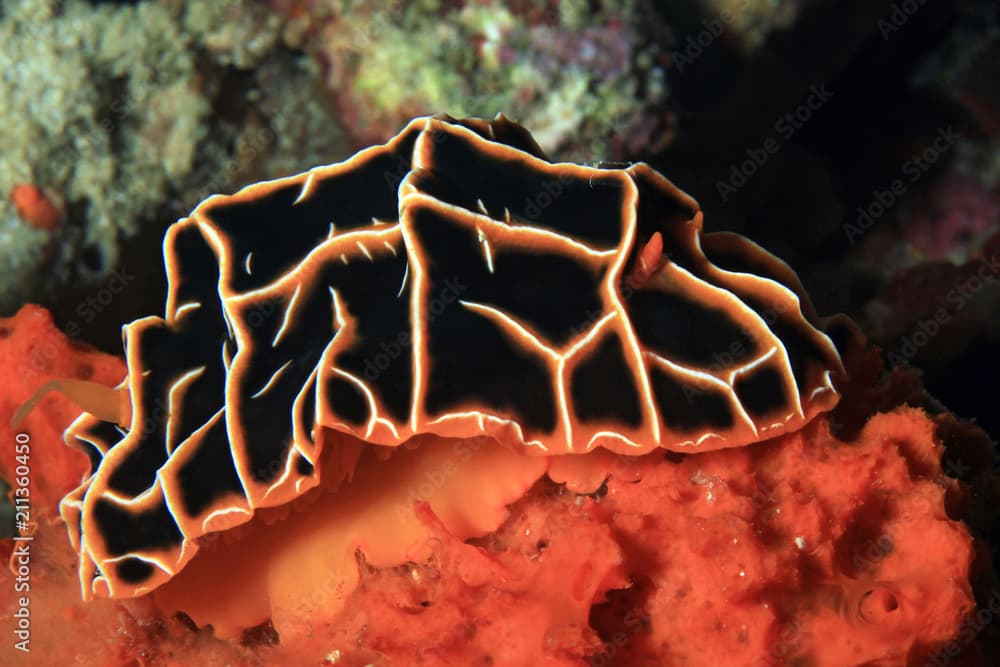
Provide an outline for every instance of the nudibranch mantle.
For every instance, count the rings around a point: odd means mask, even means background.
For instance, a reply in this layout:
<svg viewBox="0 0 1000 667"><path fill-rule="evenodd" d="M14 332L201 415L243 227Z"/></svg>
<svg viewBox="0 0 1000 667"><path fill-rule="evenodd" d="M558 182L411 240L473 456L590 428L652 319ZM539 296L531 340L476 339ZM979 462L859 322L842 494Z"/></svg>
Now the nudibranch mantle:
<svg viewBox="0 0 1000 667"><path fill-rule="evenodd" d="M81 559L80 574L84 597L129 597L150 591L177 573L197 552L196 538L248 522L256 509L285 504L319 483L323 428L379 445L398 446L420 433L459 438L485 435L530 455L582 454L598 447L629 456L660 449L693 452L743 445L798 429L839 399L830 377L843 371L837 349L815 325L813 308L791 268L735 233L702 234L702 214L696 202L643 162L622 170L549 162L525 129L499 115L492 121L435 116L415 119L386 144L362 150L346 161L210 197L169 228L163 241L168 288L164 317L145 317L122 328L129 374L122 385L131 409L126 428L85 413L66 431L67 442L89 453L94 471L59 507Z"/></svg>

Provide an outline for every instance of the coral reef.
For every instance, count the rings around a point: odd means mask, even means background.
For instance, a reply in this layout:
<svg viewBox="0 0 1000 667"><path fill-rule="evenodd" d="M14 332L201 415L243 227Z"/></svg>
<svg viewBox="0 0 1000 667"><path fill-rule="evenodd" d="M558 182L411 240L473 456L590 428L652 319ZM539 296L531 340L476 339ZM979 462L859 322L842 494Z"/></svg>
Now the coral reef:
<svg viewBox="0 0 1000 667"><path fill-rule="evenodd" d="M967 494L941 468L945 432L954 451L970 456L962 443L974 435L910 407L871 417L852 439L832 437L826 416L801 431L748 447L689 455L654 453L639 458L592 452L608 480L575 478L574 469L551 464L546 477L537 458L517 456L484 442L427 439L387 459L343 441L329 448L329 470L362 456L355 477L335 488L317 488L283 509L259 513L250 525L208 541L190 566L153 597L80 603L71 547L50 506L39 497L31 576L33 645L61 664L116 665L135 660L148 664L345 665L433 665L447 663L508 665L729 664L918 664L972 650L971 537L959 519L967 513ZM47 414L28 424L32 442L42 447L43 430L65 427L73 411L64 398L53 396ZM67 354L69 345L38 309L27 308L17 322ZM21 397L39 380L67 369L53 366L30 382L15 373L3 390ZM3 571L0 597L4 615L17 608L11 572ZM843 409L880 403L858 388L845 395ZM878 369L877 357L850 355L851 367ZM16 649L8 642L0 650L4 663L18 660ZM73 450L51 448L46 458L72 457ZM0 415L5 421L15 400L4 399ZM22 341L16 329L5 341Z"/></svg>
<svg viewBox="0 0 1000 667"><path fill-rule="evenodd" d="M88 380L113 385L125 377L125 366L121 359L98 352L84 345L70 340L55 328L50 313L36 306L29 305L22 307L14 317L0 319L0 363L4 376L4 388L0 398L0 414L9 415L48 380L58 377ZM30 431L33 437L31 461L32 479L31 497L40 506L55 508L66 493L77 486L91 463L81 451L67 451L62 436L66 421L75 417L77 409L60 398L48 396L28 416L22 428ZM0 466L8 482L15 467L15 446L0 447ZM0 436L6 444L14 442L15 436L9 417L0 421Z"/></svg>
<svg viewBox="0 0 1000 667"><path fill-rule="evenodd" d="M927 371L924 380L929 391L962 417L974 418L998 440L1000 425L992 397L1000 390L997 361L1000 339L993 314L997 307L996 279L977 277L966 290L966 283L990 255L983 246L996 231L1000 156L996 135L998 99L994 76L1000 20L995 3L981 0L957 3L869 3L853 0L842 3L773 3L776 17L789 4L798 6L798 17L750 52L738 45L733 20L717 27L721 9L743 6L741 2L700 3L701 15L667 7L662 10L678 35L671 81L671 105L681 112L681 132L659 158L702 204L713 223L747 234L793 264L822 312L847 312L897 361L905 360ZM819 82L833 95L794 127L786 124ZM718 184L749 163L751 171L736 193L718 194ZM944 322L927 322L925 331L913 328L940 308ZM778 143L773 155L757 151L769 137ZM765 156L757 162L746 162L749 153ZM961 271L941 262L967 266Z"/></svg>
<svg viewBox="0 0 1000 667"><path fill-rule="evenodd" d="M994 312L1000 290L1000 232L994 232L968 259L956 264L946 260L916 262L890 272L885 284L866 307L868 329L877 340L888 342L896 341L903 343L902 336L927 320L934 324L923 324L924 335L928 340L916 345L921 348L954 321L964 322L963 330L980 326L992 327L996 322L989 315ZM936 224L933 228L943 234L950 232Z"/></svg>
<svg viewBox="0 0 1000 667"><path fill-rule="evenodd" d="M707 17L705 26L711 32L726 30L732 32L732 37L739 45L740 49L748 53L758 50L773 31L792 28L807 4L811 4L806 0L698 0L703 12Z"/></svg>
<svg viewBox="0 0 1000 667"><path fill-rule="evenodd" d="M363 0L331 0L308 3L271 3L280 10L309 23L307 45L327 66L328 85L340 112L340 117L361 145L382 140L413 116L444 112L454 116L492 116L501 111L531 128L543 149L577 161L614 160L662 145L669 137L669 117L663 109L668 92L665 80L666 60L651 39L662 27L649 6L640 0L589 3L578 0L527 0L515 3L489 2L370 2Z"/></svg>
<svg viewBox="0 0 1000 667"><path fill-rule="evenodd" d="M94 284L122 264L123 244L153 219L189 210L204 187L205 194L285 171L330 160L341 150L341 135L316 91L319 68L306 58L289 58L280 41L282 21L265 7L249 1L144 2L113 6L76 0L13 0L4 4L0 27L0 69L6 73L0 101L0 192L10 193L17 184L32 184L57 197L65 206L65 222L58 229L29 227L11 200L0 203L0 311L10 311L24 301L47 298L70 282Z"/></svg>
<svg viewBox="0 0 1000 667"><path fill-rule="evenodd" d="M956 264L964 264L979 252L982 244L989 236L1000 230L1000 186L992 189L983 188L978 181L954 175L933 184L928 192L917 198L912 204L913 210L904 211L901 223L906 240L916 249L923 260L929 262L948 260Z"/></svg>
<svg viewBox="0 0 1000 667"><path fill-rule="evenodd" d="M505 113L530 125L557 158L585 161L648 159L692 191L717 227L745 232L793 264L822 312L848 311L882 347L853 350L838 409L802 431L740 451L607 460L608 483L563 462L545 473L505 467L508 495L474 507L490 519L474 536L456 524L455 467L420 450L400 452L424 464L382 508L358 516L400 524L426 548L383 560L368 553L387 546L377 539L332 542L318 527L337 525L336 502L371 482L365 473L393 460L368 459L348 486L317 490L294 507L262 514L244 528L212 535L172 590L133 599L81 602L77 558L55 505L87 469L85 455L62 444L59 434L78 412L60 396L48 396L19 430L31 435L32 498L30 594L33 656L3 643L0 662L113 666L509 664L606 665L991 665L1000 653L1000 583L992 572L1000 530L1000 483L993 467L995 444L973 422L1000 436L997 275L1000 96L996 83L1000 15L995 1L899 2L780 0L587 1L155 0L2 0L0 12L0 315L12 314L26 301L43 301L69 336L117 349L119 323L160 308L155 290L136 288L107 308L108 278L159 257L163 227L207 195L343 158L360 145L383 140L416 112ZM15 482L17 434L6 425L14 408L50 377L90 378L112 386L126 371L121 361L65 341L43 309L28 306L0 325L0 481ZM1 541L0 614L11 627L19 605L16 543ZM715 186L769 137L779 142L732 196L721 202ZM788 134L777 129L819 84L834 94ZM905 172L945 128L962 136L914 171ZM857 211L892 196L858 237ZM358 448L341 444L332 471L360 461ZM888 186L905 178L901 197ZM6 528L13 505L0 510Z"/></svg>

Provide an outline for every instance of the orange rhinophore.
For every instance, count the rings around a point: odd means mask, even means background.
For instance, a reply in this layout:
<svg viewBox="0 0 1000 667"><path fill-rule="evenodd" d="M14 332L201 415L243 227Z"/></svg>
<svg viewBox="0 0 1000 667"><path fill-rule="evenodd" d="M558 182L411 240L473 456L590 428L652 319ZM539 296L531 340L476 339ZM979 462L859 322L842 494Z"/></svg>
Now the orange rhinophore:
<svg viewBox="0 0 1000 667"><path fill-rule="evenodd" d="M19 216L34 227L49 231L55 229L59 224L62 218L62 211L42 189L32 184L18 184L12 189L11 198L17 210Z"/></svg>
<svg viewBox="0 0 1000 667"><path fill-rule="evenodd" d="M704 234L698 204L645 163L612 170L549 161L525 129L501 116L493 119L416 118L386 144L363 150L348 160L209 198L166 232L164 247L168 285L164 317L148 316L123 327L128 375L116 393L106 389L89 397L101 414L83 414L67 431L67 442L88 452L97 465L60 506L79 557L83 596L124 597L142 594L166 583L190 562L208 535L246 524L258 510L286 505L320 483L320 473L342 479L355 473L379 487L368 447L410 458L433 474L432 453L402 454L423 436L491 440L518 459L492 464L497 499L516 497L552 464L565 477L588 481L595 476L564 461L597 449L631 457L660 449L691 453L736 447L795 431L835 405L842 362L790 267L752 243L733 234ZM485 486L456 485L444 522L466 536L483 533L454 509ZM371 516L394 517L395 506L359 484L354 495ZM362 444L332 464L322 449L347 440ZM405 478L397 463L383 472ZM352 555L353 541L337 546Z"/></svg>

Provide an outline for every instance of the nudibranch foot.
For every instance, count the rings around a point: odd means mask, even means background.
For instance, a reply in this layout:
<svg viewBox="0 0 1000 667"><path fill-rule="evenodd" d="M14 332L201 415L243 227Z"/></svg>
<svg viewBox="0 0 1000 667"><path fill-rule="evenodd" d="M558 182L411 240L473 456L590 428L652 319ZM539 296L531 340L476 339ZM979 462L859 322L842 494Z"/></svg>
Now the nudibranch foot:
<svg viewBox="0 0 1000 667"><path fill-rule="evenodd" d="M131 402L129 392L123 387L112 389L102 384L89 381L68 378L48 381L15 411L11 420L11 427L15 429L46 394L55 391L62 394L81 409L103 421L112 423L123 427L127 425L131 417Z"/></svg>

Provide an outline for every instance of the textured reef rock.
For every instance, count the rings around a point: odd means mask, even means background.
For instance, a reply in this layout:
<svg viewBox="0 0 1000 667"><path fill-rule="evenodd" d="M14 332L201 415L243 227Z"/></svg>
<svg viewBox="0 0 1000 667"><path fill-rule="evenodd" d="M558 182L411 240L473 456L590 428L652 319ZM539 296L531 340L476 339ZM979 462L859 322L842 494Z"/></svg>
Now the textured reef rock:
<svg viewBox="0 0 1000 667"><path fill-rule="evenodd" d="M0 310L7 314L26 300L40 300L71 284L96 285L128 261L122 246L155 217L175 217L212 191L325 161L342 151L342 136L322 99L318 67L307 58L294 59L281 49L281 19L259 3L244 1L94 3L81 0L14 0L4 3L0 24L0 68L5 74L0 103ZM51 229L35 228L18 212L13 191L25 183L38 187L59 204L63 223Z"/></svg>
<svg viewBox="0 0 1000 667"><path fill-rule="evenodd" d="M909 364L923 371L926 386L960 416L976 415L979 424L995 438L1000 421L996 411L996 378L1000 377L1000 356L996 352L1000 334L1000 235L996 220L997 195L975 190L970 194L962 187L954 207L944 197L929 212L912 214L906 221L906 232L915 234L926 246L937 240L938 258L919 256L899 268L889 269L882 285L864 307L865 326L874 340L884 347L888 362L893 365ZM992 218L984 218L983 211L992 209ZM935 223L927 225L925 216L933 216Z"/></svg>
<svg viewBox="0 0 1000 667"><path fill-rule="evenodd" d="M667 30L645 0L584 2L579 0L524 0L517 2L373 2L365 0L321 0L313 2L271 1L273 7L302 24L304 46L327 65L327 84L346 127L362 146L379 141L415 116L444 112L457 117L476 116L491 117L500 110L530 127L542 148L572 160L617 159L663 146L673 128L664 105L669 94L664 75L669 61L659 47Z"/></svg>
<svg viewBox="0 0 1000 667"><path fill-rule="evenodd" d="M950 174L931 185L927 195L917 199L912 207L908 207L901 221L902 230L907 242L917 251L925 262L948 260L956 264L963 264L981 253L983 243L1000 229L1000 179L995 180L992 187L977 179L957 174Z"/></svg>
<svg viewBox="0 0 1000 667"><path fill-rule="evenodd" d="M717 37L724 31L732 34L728 37L737 42L741 50L751 54L762 46L772 32L789 29L793 26L805 8L819 3L809 0L783 0L776 2L772 0L698 0L697 3L705 17L702 24L711 36ZM693 40L696 45L704 46L706 38L700 35L694 35ZM681 47L690 46L682 43Z"/></svg>
<svg viewBox="0 0 1000 667"><path fill-rule="evenodd" d="M194 562L153 597L81 603L73 553L46 494L38 497L32 578L33 648L59 664L120 665L132 660L147 664L346 665L530 664L567 666L665 664L784 665L924 664L974 649L975 617L970 582L974 543L960 519L967 511L967 493L940 468L946 434L951 455L970 456L961 442L973 436L915 408L892 408L894 392L865 381L865 390L848 386L840 409L791 434L746 447L685 456L659 452L636 458L593 452L587 467L609 475L578 477L572 465L545 477L535 458L517 456L479 440L426 440L386 460L343 439L329 448L330 466L358 461L356 475L336 488L320 489L205 543ZM6 329L0 353L22 355L34 340L44 340L61 361L33 376L11 372L4 382L1 420L39 383L88 361L102 380L115 383L123 369L114 360L73 349L38 309L28 307ZM54 395L24 425L38 454L70 464L35 469L55 490L68 486L78 454L54 437L75 411ZM17 605L11 573L3 570L0 607L8 615ZM843 430L847 421L863 427L845 441L830 435L831 424ZM858 379L877 377L879 366L862 355L850 365L868 365ZM5 642L0 661L12 664L23 656ZM879 401L887 412L866 418Z"/></svg>

